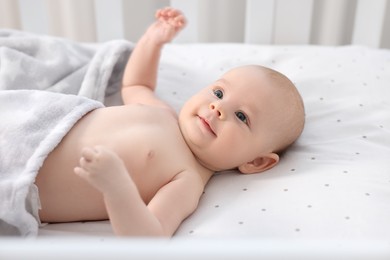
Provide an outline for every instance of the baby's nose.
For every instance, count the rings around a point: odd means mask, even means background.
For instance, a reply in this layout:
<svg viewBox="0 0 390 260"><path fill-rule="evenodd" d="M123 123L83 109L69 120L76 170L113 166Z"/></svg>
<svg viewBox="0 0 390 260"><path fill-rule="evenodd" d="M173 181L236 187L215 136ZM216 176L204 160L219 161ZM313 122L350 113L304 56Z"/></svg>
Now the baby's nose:
<svg viewBox="0 0 390 260"><path fill-rule="evenodd" d="M210 108L215 114L216 112L217 117L221 119L225 118L224 117L224 113L223 113L221 108L218 104L212 103L210 104Z"/></svg>

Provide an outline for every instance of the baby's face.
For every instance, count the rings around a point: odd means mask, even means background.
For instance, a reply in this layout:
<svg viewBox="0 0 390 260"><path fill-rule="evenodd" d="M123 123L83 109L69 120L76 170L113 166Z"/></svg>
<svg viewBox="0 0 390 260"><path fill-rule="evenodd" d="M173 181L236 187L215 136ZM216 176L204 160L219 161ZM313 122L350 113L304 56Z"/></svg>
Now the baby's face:
<svg viewBox="0 0 390 260"><path fill-rule="evenodd" d="M192 97L183 107L179 116L179 123L184 137L191 150L203 165L215 171L231 169L253 160L257 157L273 152L273 131L277 130L270 127L277 118L275 114L278 109L273 109L279 101L266 75L251 67L240 67L226 73L221 78Z"/></svg>

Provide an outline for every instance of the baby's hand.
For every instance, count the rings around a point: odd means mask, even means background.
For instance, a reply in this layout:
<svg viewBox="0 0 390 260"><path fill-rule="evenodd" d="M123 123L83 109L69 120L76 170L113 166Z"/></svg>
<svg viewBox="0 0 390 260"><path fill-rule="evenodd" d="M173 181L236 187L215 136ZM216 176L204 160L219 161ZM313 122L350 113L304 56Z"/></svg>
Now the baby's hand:
<svg viewBox="0 0 390 260"><path fill-rule="evenodd" d="M105 193L114 191L118 189L120 185L132 181L123 162L118 155L113 152L102 146L96 146L92 148L87 147L82 150L82 155L80 159L79 166L75 167L74 171L77 175L81 177L87 181L93 186L104 194Z"/></svg>
<svg viewBox="0 0 390 260"><path fill-rule="evenodd" d="M186 24L186 20L184 16L180 11L173 8L168 7L166 8L160 9L156 12L155 16L157 20L149 27L146 33L151 38L157 42L155 43L163 44L171 41L177 34L180 30L184 28Z"/></svg>

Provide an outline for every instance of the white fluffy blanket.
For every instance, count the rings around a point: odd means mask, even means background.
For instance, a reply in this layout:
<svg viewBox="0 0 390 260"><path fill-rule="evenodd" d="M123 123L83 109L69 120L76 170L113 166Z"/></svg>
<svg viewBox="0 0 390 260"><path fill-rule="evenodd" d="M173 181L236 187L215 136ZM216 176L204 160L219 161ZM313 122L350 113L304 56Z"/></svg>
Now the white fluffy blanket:
<svg viewBox="0 0 390 260"><path fill-rule="evenodd" d="M76 43L64 39L9 30L0 30L0 179L0 235L12 235L33 236L37 234L39 221L36 217L38 209L37 199L38 193L34 183L37 172L47 156L81 117L90 111L103 106L102 103L107 95L111 95L119 90L123 70L133 46L130 42L122 41L114 41L96 45Z"/></svg>

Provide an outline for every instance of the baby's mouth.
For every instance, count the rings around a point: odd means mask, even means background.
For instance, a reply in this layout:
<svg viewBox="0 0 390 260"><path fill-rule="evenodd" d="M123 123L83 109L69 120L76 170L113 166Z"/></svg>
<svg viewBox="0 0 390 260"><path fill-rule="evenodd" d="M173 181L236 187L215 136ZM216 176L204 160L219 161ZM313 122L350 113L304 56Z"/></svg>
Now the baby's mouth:
<svg viewBox="0 0 390 260"><path fill-rule="evenodd" d="M211 126L208 120L198 115L198 117L203 125L205 126L205 128L215 136L217 136L215 132Z"/></svg>

